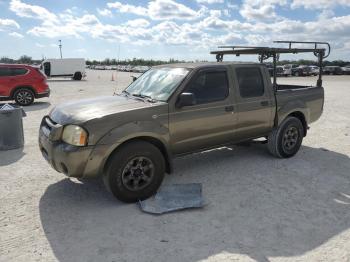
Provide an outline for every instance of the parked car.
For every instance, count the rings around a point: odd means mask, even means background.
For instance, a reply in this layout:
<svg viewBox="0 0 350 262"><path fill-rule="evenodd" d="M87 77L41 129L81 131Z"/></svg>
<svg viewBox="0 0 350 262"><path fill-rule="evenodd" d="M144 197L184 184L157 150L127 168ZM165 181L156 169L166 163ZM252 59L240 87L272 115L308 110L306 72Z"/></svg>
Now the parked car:
<svg viewBox="0 0 350 262"><path fill-rule="evenodd" d="M279 76L284 76L285 74L284 75L284 70L283 66L277 66L276 69L276 75Z"/></svg>
<svg viewBox="0 0 350 262"><path fill-rule="evenodd" d="M292 70L293 68L297 68L299 66L295 64L285 64L287 65L283 65L283 75L286 76L291 76L292 74Z"/></svg>
<svg viewBox="0 0 350 262"><path fill-rule="evenodd" d="M85 59L81 58L66 58L62 59L47 59L43 61L40 68L45 74L48 78L59 77L68 77L73 79L74 80L81 80L85 75Z"/></svg>
<svg viewBox="0 0 350 262"><path fill-rule="evenodd" d="M136 66L132 68L132 72L143 73L147 71L148 69L149 71L149 67L147 66Z"/></svg>
<svg viewBox="0 0 350 262"><path fill-rule="evenodd" d="M54 169L71 177L87 178L101 175L107 188L117 198L126 202L133 202L147 198L154 194L162 182L165 172L172 173L173 157L240 142L267 136L267 147L271 154L280 158L289 158L297 153L311 123L317 120L322 114L324 99L324 89L320 87L285 85L278 85L275 91L266 66L262 64L226 62L228 63L192 63L155 66L131 83L120 95L68 102L57 106L42 120L39 131L39 147L44 157Z"/></svg>
<svg viewBox="0 0 350 262"><path fill-rule="evenodd" d="M342 73L345 75L350 75L350 65L347 65L347 66L340 68L342 69Z"/></svg>
<svg viewBox="0 0 350 262"><path fill-rule="evenodd" d="M317 66L311 65L313 66L309 66L310 68L310 74L316 76L319 74L319 67Z"/></svg>
<svg viewBox="0 0 350 262"><path fill-rule="evenodd" d="M327 75L342 75L343 73L343 71L341 67L339 66L325 66L323 70L323 73Z"/></svg>
<svg viewBox="0 0 350 262"><path fill-rule="evenodd" d="M103 65L95 65L94 69L97 70L104 70L107 68Z"/></svg>
<svg viewBox="0 0 350 262"><path fill-rule="evenodd" d="M310 76L311 74L311 70L309 66L302 65L294 68L292 68L292 75L295 76Z"/></svg>
<svg viewBox="0 0 350 262"><path fill-rule="evenodd" d="M50 93L49 87L46 81L46 77L39 69L39 68L27 65L11 64L0 64L0 100L15 100L16 103L22 106L27 106L33 103L34 99L38 99L44 97L49 97Z"/></svg>

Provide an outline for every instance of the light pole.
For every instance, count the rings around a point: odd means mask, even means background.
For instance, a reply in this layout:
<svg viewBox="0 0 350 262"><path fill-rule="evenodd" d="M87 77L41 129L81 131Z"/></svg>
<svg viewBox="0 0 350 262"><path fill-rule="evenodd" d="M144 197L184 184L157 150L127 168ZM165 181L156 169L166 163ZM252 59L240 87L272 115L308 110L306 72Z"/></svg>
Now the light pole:
<svg viewBox="0 0 350 262"><path fill-rule="evenodd" d="M62 58L62 44L61 40L59 40L59 44L60 54L61 60Z"/></svg>

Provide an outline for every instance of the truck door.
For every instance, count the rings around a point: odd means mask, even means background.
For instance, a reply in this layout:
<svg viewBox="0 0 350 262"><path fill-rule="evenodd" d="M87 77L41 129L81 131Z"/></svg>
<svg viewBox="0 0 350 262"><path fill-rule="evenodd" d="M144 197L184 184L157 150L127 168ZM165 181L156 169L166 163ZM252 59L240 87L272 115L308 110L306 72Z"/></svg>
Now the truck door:
<svg viewBox="0 0 350 262"><path fill-rule="evenodd" d="M191 152L210 147L226 143L231 140L236 122L236 116L234 112L232 89L231 77L228 77L228 72L225 66L221 68L202 69L196 73L185 87L180 93L193 93L196 101L195 105L178 108L175 103L169 104L169 120L170 136L173 154L179 154ZM178 99L175 96L174 103Z"/></svg>
<svg viewBox="0 0 350 262"><path fill-rule="evenodd" d="M261 66L242 66L240 67L236 67L235 72L235 81L237 88L235 88L237 105L238 123L235 135L235 139L240 140L254 138L267 135L273 126L273 116L275 104L274 95L271 85L267 78L263 77L265 73L268 74L267 70L263 71Z"/></svg>

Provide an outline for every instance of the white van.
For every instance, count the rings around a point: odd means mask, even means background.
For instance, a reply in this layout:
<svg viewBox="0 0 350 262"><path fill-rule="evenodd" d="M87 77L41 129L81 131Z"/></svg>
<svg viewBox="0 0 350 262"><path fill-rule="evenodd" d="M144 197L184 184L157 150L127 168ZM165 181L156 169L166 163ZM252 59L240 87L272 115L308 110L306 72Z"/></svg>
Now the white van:
<svg viewBox="0 0 350 262"><path fill-rule="evenodd" d="M69 77L75 80L81 80L85 75L85 59L81 58L65 58L63 59L47 59L43 61L40 68L45 74L48 78L55 77Z"/></svg>

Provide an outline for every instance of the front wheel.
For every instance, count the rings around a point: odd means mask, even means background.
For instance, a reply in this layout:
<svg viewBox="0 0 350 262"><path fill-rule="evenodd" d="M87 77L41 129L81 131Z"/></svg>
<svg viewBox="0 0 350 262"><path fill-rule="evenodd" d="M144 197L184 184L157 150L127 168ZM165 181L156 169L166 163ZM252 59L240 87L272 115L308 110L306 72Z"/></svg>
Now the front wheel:
<svg viewBox="0 0 350 262"><path fill-rule="evenodd" d="M159 149L150 143L143 141L134 141L124 145L113 154L107 164L105 172L103 176L104 183L107 189L118 199L124 202L130 203L145 199L155 194L161 183L164 177L165 171L165 161L163 156Z"/></svg>
<svg viewBox="0 0 350 262"><path fill-rule="evenodd" d="M293 156L297 153L301 146L304 135L304 128L301 122L298 118L294 117L287 117L280 125L280 126L276 128L269 134L268 139L268 149L271 154L276 157L281 158L288 158Z"/></svg>
<svg viewBox="0 0 350 262"><path fill-rule="evenodd" d="M81 80L82 78L82 73L80 72L75 72L74 77L73 75L73 80Z"/></svg>
<svg viewBox="0 0 350 262"><path fill-rule="evenodd" d="M21 106L27 106L31 105L34 101L34 92L27 88L21 88L17 90L16 91L13 97L16 103Z"/></svg>

